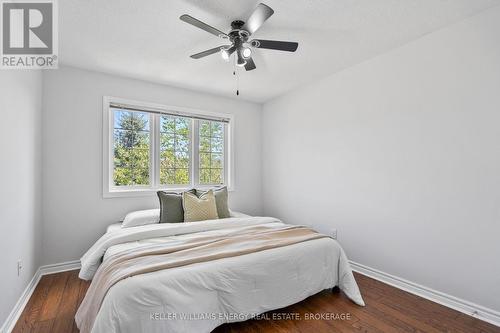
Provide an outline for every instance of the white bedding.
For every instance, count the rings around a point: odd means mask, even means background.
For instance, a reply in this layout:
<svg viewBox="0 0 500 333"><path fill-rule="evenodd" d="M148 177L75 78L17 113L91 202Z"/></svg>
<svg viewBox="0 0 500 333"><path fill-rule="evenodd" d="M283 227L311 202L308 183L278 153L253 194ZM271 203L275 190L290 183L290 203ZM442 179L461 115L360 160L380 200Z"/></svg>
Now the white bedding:
<svg viewBox="0 0 500 333"><path fill-rule="evenodd" d="M330 237L258 252L134 276L121 281L110 289L103 302L95 322L92 333L131 332L209 332L222 323L246 320L255 315L296 303L324 289L338 286L357 304L364 305L344 252L338 243ZM81 279L91 279L103 258L123 250L159 242L174 241L186 234L197 232L220 234L242 227L267 223L283 224L275 218L243 217L190 223L158 224L119 229L106 233L82 258Z"/></svg>
<svg viewBox="0 0 500 333"><path fill-rule="evenodd" d="M108 226L106 230L106 233L112 232L118 230L122 228L122 223L120 222L116 223L114 223Z"/></svg>

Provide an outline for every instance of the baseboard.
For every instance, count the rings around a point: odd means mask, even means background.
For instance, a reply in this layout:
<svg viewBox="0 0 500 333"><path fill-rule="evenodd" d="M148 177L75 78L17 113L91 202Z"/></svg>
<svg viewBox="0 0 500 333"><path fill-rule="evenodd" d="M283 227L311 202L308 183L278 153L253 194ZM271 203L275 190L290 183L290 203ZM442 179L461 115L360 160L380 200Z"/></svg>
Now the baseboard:
<svg viewBox="0 0 500 333"><path fill-rule="evenodd" d="M352 261L350 261L352 270L392 286L440 304L476 318L500 327L500 312L485 307L435 290L407 280L378 270Z"/></svg>
<svg viewBox="0 0 500 333"><path fill-rule="evenodd" d="M80 260L73 260L75 261L71 261L55 264L42 266L40 267L40 271L42 276L45 275L72 270L80 269L81 265Z"/></svg>
<svg viewBox="0 0 500 333"><path fill-rule="evenodd" d="M71 261L52 265L48 265L42 266L37 270L32 278L21 295L18 301L0 329L0 333L10 333L13 329L24 309L32 295L42 276L55 273L72 270L79 269L80 267L80 260L76 261Z"/></svg>
<svg viewBox="0 0 500 333"><path fill-rule="evenodd" d="M0 332L5 333L10 333L13 329L16 323L24 309L28 301L32 295L41 277L40 273L40 269L38 269L30 281L18 300L13 309L2 326Z"/></svg>
<svg viewBox="0 0 500 333"><path fill-rule="evenodd" d="M500 327L500 312L485 307L429 288L407 280L378 270L352 261L349 261L353 270L387 284L432 301ZM41 266L36 272L19 299L0 330L1 333L10 333L14 327L21 314L34 291L41 277L45 275L72 270L80 269L80 261L76 260L57 264Z"/></svg>

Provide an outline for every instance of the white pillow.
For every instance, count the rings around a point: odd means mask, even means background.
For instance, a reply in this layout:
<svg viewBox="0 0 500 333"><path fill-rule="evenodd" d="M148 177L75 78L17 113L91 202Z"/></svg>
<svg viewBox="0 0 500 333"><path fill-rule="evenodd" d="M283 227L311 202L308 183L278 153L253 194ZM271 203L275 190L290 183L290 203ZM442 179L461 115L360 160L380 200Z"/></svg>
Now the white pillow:
<svg viewBox="0 0 500 333"><path fill-rule="evenodd" d="M131 212L127 214L122 224L122 228L124 228L159 223L160 219L160 209L151 209L147 210L143 210Z"/></svg>

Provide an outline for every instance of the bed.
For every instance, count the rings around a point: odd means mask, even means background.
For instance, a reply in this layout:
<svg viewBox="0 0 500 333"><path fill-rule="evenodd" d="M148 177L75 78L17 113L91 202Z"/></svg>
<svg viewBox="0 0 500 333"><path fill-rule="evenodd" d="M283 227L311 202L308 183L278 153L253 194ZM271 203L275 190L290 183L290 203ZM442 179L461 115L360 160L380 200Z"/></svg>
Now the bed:
<svg viewBox="0 0 500 333"><path fill-rule="evenodd" d="M93 245L81 259L80 278L93 281L75 317L76 322L82 333L145 332L209 332L221 324L246 320L267 311L291 305L323 290L337 286L354 302L362 307L364 303L346 257L339 243L331 238L316 233L305 227L288 225L275 218L265 217L251 217L247 215L216 220L184 223L164 223L128 228L113 226ZM217 256L206 255L210 250L203 247L216 245ZM269 235L287 235L273 241ZM220 245L225 242L231 245Z"/></svg>

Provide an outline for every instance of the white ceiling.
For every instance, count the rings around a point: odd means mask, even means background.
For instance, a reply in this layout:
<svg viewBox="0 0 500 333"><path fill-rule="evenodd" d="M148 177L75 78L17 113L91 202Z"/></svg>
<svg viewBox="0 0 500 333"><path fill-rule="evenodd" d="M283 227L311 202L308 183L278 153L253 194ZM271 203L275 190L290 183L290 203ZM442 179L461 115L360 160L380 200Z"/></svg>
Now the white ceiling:
<svg viewBox="0 0 500 333"><path fill-rule="evenodd" d="M223 61L219 54L215 54L199 60L190 59L188 55L223 44L219 38L178 20L180 15L187 13L223 31L228 31L232 20L245 19L259 1L208 0L86 0L59 0L60 19L59 24L60 43L59 54L61 63L77 67L228 96L235 97L235 80L232 74L232 65ZM361 62L436 30L496 5L500 4L499 0L268 0L262 0L276 12L254 36L258 38L296 41L300 43L297 52L292 53L269 50L256 50L253 54L257 69L250 72L240 71L240 98L257 102L264 102L303 84Z"/></svg>

